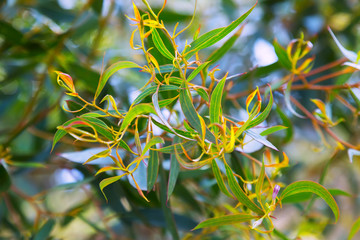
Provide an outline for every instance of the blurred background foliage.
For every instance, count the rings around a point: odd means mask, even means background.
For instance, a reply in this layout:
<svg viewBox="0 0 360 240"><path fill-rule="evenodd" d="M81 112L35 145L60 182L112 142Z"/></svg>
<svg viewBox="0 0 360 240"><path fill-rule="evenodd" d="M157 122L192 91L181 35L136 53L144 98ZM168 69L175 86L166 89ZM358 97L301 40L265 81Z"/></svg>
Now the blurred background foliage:
<svg viewBox="0 0 360 240"><path fill-rule="evenodd" d="M56 153L79 151L96 145L75 142L69 137L64 137L51 154L52 139L57 127L73 116L62 109L77 105L67 97L56 83L55 69L67 73L73 77L77 90L82 97L91 99L94 94L101 71L106 66L120 60L133 60L140 64L144 62L140 54L129 47L129 41L132 28L124 14L132 16L131 1L101 0L9 0L0 2L0 157L10 175L12 185L0 194L0 239L25 239L31 236L35 239L45 239L49 236L58 239L151 239L170 238L173 226L169 226L166 208L154 192L148 193L149 203L144 202L127 180L115 183L104 189L109 199L107 204L97 186L104 176L93 177L98 166L81 165L81 156L72 156L73 162L63 158ZM353 50L360 49L360 3L356 0L264 0L259 3L247 20L241 36L230 51L219 63L222 70L230 75L251 72L239 79L231 94L270 82L283 76L272 45L275 38L284 46L304 32L305 38L314 42L315 68L339 59L341 55L326 29L329 24L344 45ZM352 197L336 196L342 216L337 225L326 225L328 220L317 218L317 209L324 205L315 205L303 215L306 204L299 204L278 209L274 214L278 219L273 221L277 229L294 238L299 235L303 239L345 239L353 222L360 214L359 181L359 161L350 164L345 150L331 159L332 149L324 147L309 120L295 118L286 113L292 119L294 135L288 143L281 142L283 138L274 136L272 142L286 152L290 159L290 167L283 172L281 181L287 183L301 179L318 181L321 172L328 171L323 184L330 188L339 188L351 193ZM171 205L178 231L182 237L210 212L215 210L213 202L221 202L223 198L208 168L189 172L181 172L171 200ZM228 24L252 6L254 2L247 0L198 0L195 20L184 39L190 39L200 24L202 33ZM141 73L124 71L112 78L103 94L110 93L115 96L120 108L127 108L136 95L136 90L144 84ZM178 21L183 28L191 19L195 1L169 0L161 17L168 26L174 26ZM335 128L337 134L355 145L360 143L358 123L351 112L339 104L335 104L332 111L335 118L345 117L347 121ZM308 98L325 98L324 93L312 91L296 91L292 95L310 109L315 109ZM359 73L333 78L328 82L358 81ZM246 239L246 236L227 236L226 232L210 239ZM279 119L274 108L268 122L278 123ZM153 0L149 3L156 9L161 9L162 1ZM9 181L2 167L0 179L3 183ZM283 96L277 94L276 105L283 105ZM268 66L260 71L251 71L254 67ZM261 156L262 151L256 151L254 156ZM167 172L166 168L159 176L164 177ZM220 41L213 49L222 45ZM228 108L229 113L236 110ZM141 6L141 1L135 1Z"/></svg>

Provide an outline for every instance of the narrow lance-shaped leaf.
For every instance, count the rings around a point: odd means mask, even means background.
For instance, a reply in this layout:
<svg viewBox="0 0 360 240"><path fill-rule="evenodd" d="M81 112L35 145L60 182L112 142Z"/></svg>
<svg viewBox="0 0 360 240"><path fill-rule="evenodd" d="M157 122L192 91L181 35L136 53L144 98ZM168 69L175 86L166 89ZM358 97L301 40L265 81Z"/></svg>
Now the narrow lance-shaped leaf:
<svg viewBox="0 0 360 240"><path fill-rule="evenodd" d="M202 132L202 129L200 120L198 116L198 114L195 109L188 94L188 88L185 82L182 84L182 88L180 92L180 104L184 114L186 118L199 134L203 133ZM206 133L205 138L211 142L216 143L216 140L213 134L206 128Z"/></svg>
<svg viewBox="0 0 360 240"><path fill-rule="evenodd" d="M209 96L207 92L202 88L195 88L195 91L207 102L209 102Z"/></svg>
<svg viewBox="0 0 360 240"><path fill-rule="evenodd" d="M278 125L274 126L268 128L260 133L261 136L266 136L279 131L282 130L289 128L284 126Z"/></svg>
<svg viewBox="0 0 360 240"><path fill-rule="evenodd" d="M52 231L54 226L55 226L55 220L53 219L49 219L40 229L33 237L34 240L39 240L48 239Z"/></svg>
<svg viewBox="0 0 360 240"><path fill-rule="evenodd" d="M255 187L255 191L257 196L258 203L259 201L262 205L262 201L261 196L264 180L265 174L265 168L264 161L262 161L262 164L259 177L258 176L258 180Z"/></svg>
<svg viewBox="0 0 360 240"><path fill-rule="evenodd" d="M128 68L141 68L140 66L133 62L129 61L120 61L113 64L108 68L107 68L101 76L99 81L98 85L94 98L95 101L97 97L98 97L108 80L112 75L121 69Z"/></svg>
<svg viewBox="0 0 360 240"><path fill-rule="evenodd" d="M121 125L120 130L121 131L122 131L127 127L128 127L131 122L138 116L142 114L145 114L152 113L156 114L156 112L151 104L140 104L131 108L127 114L126 115Z"/></svg>
<svg viewBox="0 0 360 240"><path fill-rule="evenodd" d="M195 78L204 68L208 66L210 62L205 62L203 63L194 70L187 78L187 82L189 82Z"/></svg>
<svg viewBox="0 0 360 240"><path fill-rule="evenodd" d="M3 164L0 161L0 193L5 192L10 188L11 184L11 180L9 175Z"/></svg>
<svg viewBox="0 0 360 240"><path fill-rule="evenodd" d="M290 60L285 49L278 43L276 39L275 39L273 43L274 48L277 56L281 65L285 67L287 70L291 71L292 67L291 61Z"/></svg>
<svg viewBox="0 0 360 240"><path fill-rule="evenodd" d="M351 230L347 239L349 240L353 239L353 238L358 231L359 233L360 227L360 218L358 218L354 223L351 228Z"/></svg>
<svg viewBox="0 0 360 240"><path fill-rule="evenodd" d="M226 187L223 179L222 176L221 172L217 164L215 159L213 159L212 162L212 169L218 185L221 191L227 196L231 198L233 198L232 194L230 193Z"/></svg>
<svg viewBox="0 0 360 240"><path fill-rule="evenodd" d="M242 23L255 7L257 5L257 1L252 8L251 8L245 13L226 27L221 28L213 30L201 36L194 41L190 44L191 47L187 50L188 54L187 53L186 57L188 60L193 54L194 56L195 52L208 47L216 43L222 39L226 36L238 26Z"/></svg>
<svg viewBox="0 0 360 240"><path fill-rule="evenodd" d="M127 175L129 173L126 173L119 176L116 176L108 178L102 180L99 184L100 189L104 196L106 200L107 201L108 201L106 196L103 190L106 186L110 185L110 184L115 182L122 178L122 177Z"/></svg>
<svg viewBox="0 0 360 240"><path fill-rule="evenodd" d="M163 56L171 60L175 59L174 58L173 54L169 51L161 38L156 28L153 28L152 31L152 39L155 46Z"/></svg>
<svg viewBox="0 0 360 240"><path fill-rule="evenodd" d="M219 60L229 51L236 41L240 35L245 25L242 25L238 31L224 43L221 47L217 49L213 52L211 54L207 59L206 61L212 62L210 63L213 64Z"/></svg>
<svg viewBox="0 0 360 240"><path fill-rule="evenodd" d="M140 103L140 102L148 96L155 93L157 90L158 86L152 86L146 89L140 94L137 97L132 104L133 105ZM178 90L179 88L178 86L170 85L163 85L159 87L159 92L165 91Z"/></svg>
<svg viewBox="0 0 360 240"><path fill-rule="evenodd" d="M158 117L159 117L161 121L171 132L180 137L190 140L193 140L191 139L186 137L178 134L172 127L165 118L162 113L159 105L158 96L159 86L154 94L153 93L152 100L153 104Z"/></svg>
<svg viewBox="0 0 360 240"><path fill-rule="evenodd" d="M256 213L260 215L264 215L264 211L261 209L251 200L249 198L244 192L241 188L236 180L232 170L227 164L225 164L226 172L226 174L228 178L230 188L233 193L238 200L238 201L251 210Z"/></svg>
<svg viewBox="0 0 360 240"><path fill-rule="evenodd" d="M147 190L150 191L153 187L156 181L158 175L159 165L159 159L158 152L153 150L150 150L150 157L148 162L147 175Z"/></svg>
<svg viewBox="0 0 360 240"><path fill-rule="evenodd" d="M142 152L141 156L143 156L149 149L155 145L160 143L164 143L164 140L160 137L158 136L156 136L152 138L145 146Z"/></svg>
<svg viewBox="0 0 360 240"><path fill-rule="evenodd" d="M253 216L249 214L239 213L238 214L224 215L226 216L217 217L208 219L202 222L196 226L193 230L200 229L198 228L214 227L226 225L232 225L238 223L246 222L251 221L251 220L256 218L256 216Z"/></svg>
<svg viewBox="0 0 360 240"><path fill-rule="evenodd" d="M210 104L209 114L211 123L217 123L221 122L219 120L221 112L221 105L223 93L223 91L226 79L227 74L226 74L217 85L211 95ZM216 128L214 128L215 134L217 133L218 129Z"/></svg>
<svg viewBox="0 0 360 240"><path fill-rule="evenodd" d="M263 112L262 112L254 119L250 122L246 128L247 129L249 129L260 124L261 123L267 118L272 108L273 102L273 95L271 89L270 90L270 96L268 105L266 107Z"/></svg>
<svg viewBox="0 0 360 240"><path fill-rule="evenodd" d="M336 223L339 217L339 209L337 204L335 200L328 190L321 185L315 182L311 181L299 181L291 184L285 188L280 197L281 200L298 193L306 193L310 192L315 194L322 198L329 206L333 212L335 217Z"/></svg>
<svg viewBox="0 0 360 240"><path fill-rule="evenodd" d="M167 190L167 199L168 201L175 187L176 182L180 171L180 166L174 154L171 154L170 161L170 167L168 183ZM180 138L176 136L175 135L173 142L173 144L176 144L180 142Z"/></svg>

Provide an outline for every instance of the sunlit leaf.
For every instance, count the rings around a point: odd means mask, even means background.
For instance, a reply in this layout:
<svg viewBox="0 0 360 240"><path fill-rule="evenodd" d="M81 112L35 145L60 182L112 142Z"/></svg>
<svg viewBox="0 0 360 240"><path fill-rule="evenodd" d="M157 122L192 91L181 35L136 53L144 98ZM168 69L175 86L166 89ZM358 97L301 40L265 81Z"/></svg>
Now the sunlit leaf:
<svg viewBox="0 0 360 240"><path fill-rule="evenodd" d="M116 176L108 178L102 180L99 185L100 189L104 196L107 202L107 198L103 190L106 186L110 185L110 184L115 182L122 178L124 176L128 174L129 173L126 173L119 176Z"/></svg>
<svg viewBox="0 0 360 240"><path fill-rule="evenodd" d="M180 104L184 114L186 118L199 134L201 134L202 130L200 120L196 111L192 103L188 93L188 88L185 82L182 84L182 88L180 92ZM211 142L216 143L216 140L213 134L206 128L206 134L205 138Z"/></svg>
<svg viewBox="0 0 360 240"><path fill-rule="evenodd" d="M222 39L235 29L237 26L243 22L255 7L257 5L257 1L252 8L251 8L245 13L226 27L215 29L209 32L204 34L195 40L191 43L190 44L191 47L187 50L187 53L186 58L189 59L195 52L208 47L216 43Z"/></svg>
<svg viewBox="0 0 360 240"><path fill-rule="evenodd" d="M171 60L175 59L174 58L173 54L169 51L161 38L156 28L153 28L152 31L152 39L154 44L161 54L165 57Z"/></svg>
<svg viewBox="0 0 360 240"><path fill-rule="evenodd" d="M204 62L193 71L191 73L187 78L188 83L189 82L195 78L204 68L208 66L210 62Z"/></svg>
<svg viewBox="0 0 360 240"><path fill-rule="evenodd" d="M223 179L222 174L217 164L215 159L213 159L212 162L212 169L218 185L221 191L227 196L231 198L233 198L232 194L230 193L226 187Z"/></svg>
<svg viewBox="0 0 360 240"><path fill-rule="evenodd" d="M268 128L260 133L261 136L266 136L271 134L282 130L287 129L287 127L279 125L275 126L273 126Z"/></svg>
<svg viewBox="0 0 360 240"><path fill-rule="evenodd" d="M265 165L263 160L262 163L262 164L260 172L258 179L258 180L255 187L255 191L257 198L257 199L261 204L262 202L261 194L262 192L263 186L265 174Z"/></svg>
<svg viewBox="0 0 360 240"><path fill-rule="evenodd" d="M321 185L315 182L311 181L297 181L287 186L282 193L280 197L281 200L298 193L303 193L310 192L315 194L322 198L329 206L332 210L334 214L336 223L339 217L339 209L337 204L335 200L328 190Z"/></svg>
<svg viewBox="0 0 360 240"><path fill-rule="evenodd" d="M260 215L264 215L264 213L262 209L261 209L251 200L249 198L244 192L239 185L239 184L236 180L232 170L227 164L225 164L226 172L227 178L228 176L229 186L230 188L233 193L240 203L242 204L254 212Z"/></svg>
<svg viewBox="0 0 360 240"><path fill-rule="evenodd" d="M358 218L353 224L351 228L350 232L347 239L349 240L353 239L353 238L358 231L359 233L360 227L360 218Z"/></svg>
<svg viewBox="0 0 360 240"><path fill-rule="evenodd" d="M134 101L133 104L134 105L139 103L148 96L149 96L155 93L157 89L157 86L152 86L146 89L140 94L137 97ZM165 91L178 90L179 88L178 86L170 85L163 85L159 87L159 92Z"/></svg>
<svg viewBox="0 0 360 240"><path fill-rule="evenodd" d="M141 156L142 156L152 147L157 144L164 143L164 141L161 137L157 136L156 136L151 139L150 140L145 146L142 152Z"/></svg>
<svg viewBox="0 0 360 240"><path fill-rule="evenodd" d="M195 88L195 91L207 102L209 102L209 96L207 92L202 88Z"/></svg>
<svg viewBox="0 0 360 240"><path fill-rule="evenodd" d="M103 89L108 80L113 74L122 69L127 68L141 68L140 66L133 62L129 61L120 61L113 64L104 71L100 78L96 92L94 98L95 99L97 98Z"/></svg>
<svg viewBox="0 0 360 240"><path fill-rule="evenodd" d="M214 227L226 225L232 225L238 223L246 222L251 221L251 220L256 218L256 216L254 216L247 214L241 213L237 213L239 214L224 215L226 216L217 217L208 219L202 222L195 227L194 230L201 228L212 227Z"/></svg>
<svg viewBox="0 0 360 240"><path fill-rule="evenodd" d="M210 120L211 123L217 123L221 122L219 120L221 112L221 106L223 94L223 90L225 85L226 77L228 75L225 75L217 85L213 91L211 95L209 112ZM217 132L216 130L215 133Z"/></svg>
<svg viewBox="0 0 360 240"><path fill-rule="evenodd" d="M271 89L270 90L270 95L269 102L265 109L254 119L250 122L246 129L249 129L260 124L261 123L267 118L272 108L273 104L273 95Z"/></svg>
<svg viewBox="0 0 360 240"><path fill-rule="evenodd" d="M281 65L285 67L287 70L291 71L292 69L292 64L289 58L285 49L278 43L276 39L275 39L273 43L274 48L277 56Z"/></svg>
<svg viewBox="0 0 360 240"><path fill-rule="evenodd" d="M240 35L245 25L242 25L239 30L235 32L235 34L231 37L219 48L212 52L210 56L208 57L206 61L212 62L210 63L213 64L219 60L229 51L236 41Z"/></svg>
<svg viewBox="0 0 360 240"><path fill-rule="evenodd" d="M143 103L145 104L134 105L136 106L132 107L126 115L122 122L120 129L120 131L122 131L131 124L131 123L134 119L140 115L144 114L148 114L151 113L156 114L156 112L154 108L151 104L147 104Z"/></svg>

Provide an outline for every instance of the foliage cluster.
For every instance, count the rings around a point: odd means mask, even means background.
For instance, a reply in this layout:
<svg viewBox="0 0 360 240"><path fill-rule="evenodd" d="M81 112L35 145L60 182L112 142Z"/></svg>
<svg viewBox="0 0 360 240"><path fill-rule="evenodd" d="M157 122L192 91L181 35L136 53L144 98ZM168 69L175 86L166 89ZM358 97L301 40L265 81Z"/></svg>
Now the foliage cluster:
<svg viewBox="0 0 360 240"><path fill-rule="evenodd" d="M158 10L153 10L147 1L143 0L144 10L133 3L133 15L128 18L134 28L130 37L130 47L143 53L142 63L126 60L117 61L102 71L96 86L86 86L94 89L93 96L82 96L77 89L77 79L71 76L71 68L64 66L62 71L55 71L56 81L70 97L63 105L63 110L74 116L58 127L53 140L52 149L69 135L77 142L91 147L91 155L87 156L84 151L73 155L64 153L63 157L90 166L80 170L88 177L75 185L80 186L90 182L100 190L104 196L103 206L108 205L119 216L126 228L132 225L134 218L148 222L160 212L165 223L161 226L168 231L172 239L202 239L206 237L244 237L260 239L273 236L283 239L291 238L278 230L273 222L274 212L282 204L310 201L305 212L309 212L318 196L329 206L334 217L324 212L325 226L338 221L340 214L339 207L333 196L352 196L341 189L328 189L323 186L330 162L346 150L351 160L359 154L359 146L343 139L334 129L340 125L346 125L350 114L356 123L360 102L354 90L359 87L359 82L347 83L348 76L359 70L359 54L344 48L329 27L329 33L345 58L314 68L315 57L312 53L313 44L301 34L299 38L290 41L285 49L276 39L273 44L278 61L274 64L231 76L217 63L228 53L244 29L243 22L257 6L257 2L247 11L228 25L200 34L201 28L196 30L191 41L183 41L181 37L191 28L195 13L186 26L174 25L172 32L161 15L166 8L166 0ZM305 180L291 182L282 180L283 175L289 167L290 161L283 147L292 140L294 127L289 115L310 120L324 147L333 150L318 182ZM16 194L28 202L37 210L35 226L38 230L36 237L40 238L49 234L55 224L54 217L40 209L35 197L28 196L12 185L8 167L44 167L40 163L13 161L8 146L31 122L21 122L14 132L8 136L1 149L1 188L4 198L4 203L10 210ZM138 90L139 94L130 101L127 108L120 108L115 94L110 94L108 88L110 78L119 71L129 71L128 79L137 71L144 84ZM118 234L109 227L107 219L103 230L80 214L87 202L64 213L63 226L78 216L100 233L113 239ZM189 217L176 215L170 203L173 198L184 201L201 214L204 208L210 208L199 224ZM249 89L239 89L239 85L255 76L269 75L276 71L282 72L283 76L269 83L254 82ZM326 99L308 98L312 111L291 95L293 91L320 91ZM332 109L335 101L343 105L349 112L334 115ZM256 152L247 147L255 141L266 149ZM46 62L49 66L53 65L57 47ZM332 84L322 83L339 75L342 79ZM44 215L50 215L49 220L39 228L39 221L43 220ZM348 238L352 238L358 229L356 221ZM208 54L202 54L214 45L220 46ZM24 114L33 110L34 103L30 103ZM341 65L341 70L330 73L326 72ZM206 200L197 201L193 191L201 192L195 195ZM17 31L4 22L8 31ZM63 36L73 33L71 27ZM191 185L192 191L185 187L185 183ZM45 78L46 70L40 75ZM216 196L219 200L212 202Z"/></svg>

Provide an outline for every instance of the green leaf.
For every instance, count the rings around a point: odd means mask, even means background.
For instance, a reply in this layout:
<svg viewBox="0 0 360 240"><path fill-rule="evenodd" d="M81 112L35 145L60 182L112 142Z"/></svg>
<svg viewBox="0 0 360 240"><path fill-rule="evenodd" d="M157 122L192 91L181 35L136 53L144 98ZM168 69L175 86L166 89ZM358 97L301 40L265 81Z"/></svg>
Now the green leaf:
<svg viewBox="0 0 360 240"><path fill-rule="evenodd" d="M261 123L267 118L272 108L273 102L273 95L271 89L270 92L270 97L269 102L267 106L264 110L264 111L259 114L259 116L252 120L246 128L247 129L249 129L260 124Z"/></svg>
<svg viewBox="0 0 360 240"><path fill-rule="evenodd" d="M162 210L164 214L166 225L167 230L171 233L172 239L177 240L181 239L180 238L178 232L177 227L172 210L171 205L170 207L170 202L167 201L167 195L166 191L167 191L166 183L166 179L165 172L161 164L159 166L160 187L160 199Z"/></svg>
<svg viewBox="0 0 360 240"><path fill-rule="evenodd" d="M122 69L127 68L141 68L140 66L133 62L129 61L120 61L113 64L104 71L100 78L97 89L95 95L94 100L98 97L108 80L113 74Z"/></svg>
<svg viewBox="0 0 360 240"><path fill-rule="evenodd" d="M153 150L150 150L150 157L148 162L147 175L147 190L150 191L153 187L156 181L158 175L159 165L159 159L158 152Z"/></svg>
<svg viewBox="0 0 360 240"><path fill-rule="evenodd" d="M277 126L273 126L267 129L260 133L261 136L266 136L281 130L287 129L287 127L279 125L275 125Z"/></svg>
<svg viewBox="0 0 360 240"><path fill-rule="evenodd" d="M193 71L191 73L187 78L187 82L189 82L195 78L204 68L208 66L210 62L204 62Z"/></svg>
<svg viewBox="0 0 360 240"><path fill-rule="evenodd" d="M232 194L230 193L226 187L223 179L222 176L221 172L217 164L215 159L213 159L212 162L212 169L218 185L221 191L227 196L231 198L233 198Z"/></svg>
<svg viewBox="0 0 360 240"><path fill-rule="evenodd" d="M181 91L180 92L180 104L184 114L186 118L199 134L202 135L202 129L199 117L192 103L188 93L188 88L185 82L183 82ZM213 134L206 127L206 131L205 138L211 142L216 143L216 140Z"/></svg>
<svg viewBox="0 0 360 240"><path fill-rule="evenodd" d="M168 183L167 190L167 201L168 201L175 187L176 182L180 171L180 166L174 154L171 154L170 161L170 167ZM180 138L176 136L175 135L173 142L173 144L176 144L180 142Z"/></svg>
<svg viewBox="0 0 360 240"><path fill-rule="evenodd" d="M209 96L207 92L202 88L195 88L195 91L207 102L209 102Z"/></svg>
<svg viewBox="0 0 360 240"><path fill-rule="evenodd" d="M323 199L329 206L332 210L334 214L336 222L338 221L339 215L339 209L337 204L335 200L328 190L321 185L315 182L311 181L298 181L291 184L285 188L280 197L281 201L295 194L302 193L313 193L317 195Z"/></svg>
<svg viewBox="0 0 360 240"><path fill-rule="evenodd" d="M351 228L349 235L347 239L350 240L351 240L360 229L360 218L358 218L354 223Z"/></svg>
<svg viewBox="0 0 360 240"><path fill-rule="evenodd" d="M172 129L177 133L176 135L186 139L190 139L193 140L192 137L192 135L188 132L182 130L176 129ZM162 124L158 122L152 118L153 119L151 119L154 124L161 129L169 133L173 133L174 132L169 129L169 128Z"/></svg>
<svg viewBox="0 0 360 240"><path fill-rule="evenodd" d="M131 124L131 123L138 115L147 114L151 113L156 114L156 112L154 108L151 104L138 104L140 105L136 105L129 110L122 122L120 129L120 131L122 131Z"/></svg>
<svg viewBox="0 0 360 240"><path fill-rule="evenodd" d="M224 215L226 216L217 217L208 219L202 222L196 226L193 230L195 230L201 228L210 227L214 227L226 225L232 225L236 223L240 223L249 221L258 217L247 214L241 213L237 213L239 214Z"/></svg>
<svg viewBox="0 0 360 240"><path fill-rule="evenodd" d="M226 79L226 75L217 85L213 91L211 95L209 112L210 120L211 123L219 123L219 119L221 112L221 104L223 95L223 91Z"/></svg>
<svg viewBox="0 0 360 240"><path fill-rule="evenodd" d="M153 146L157 144L164 143L164 141L161 137L157 136L156 136L151 139L150 140L145 146L142 152L141 156L142 156Z"/></svg>
<svg viewBox="0 0 360 240"><path fill-rule="evenodd" d="M45 168L46 166L44 164L35 162L26 162L10 161L12 162L8 164L14 166L18 167L31 168Z"/></svg>
<svg viewBox="0 0 360 240"><path fill-rule="evenodd" d="M165 65L161 65L160 68L160 72L156 69L155 70L156 73L167 73L174 72L178 72L178 68L177 70L173 65L174 64L163 64Z"/></svg>
<svg viewBox="0 0 360 240"><path fill-rule="evenodd" d="M210 64L213 64L219 60L229 51L236 41L240 35L243 29L244 24L235 34L231 37L219 48L212 52L210 56L208 57L206 61L208 62L208 61L212 63Z"/></svg>
<svg viewBox="0 0 360 240"><path fill-rule="evenodd" d="M255 187L255 194L256 192L258 202L262 203L261 194L263 186L265 174L265 168L264 161L262 161L262 164L259 177L258 176L258 180Z"/></svg>
<svg viewBox="0 0 360 240"><path fill-rule="evenodd" d="M187 58L188 59L198 51L202 49L206 48L216 43L222 39L226 36L232 31L240 24L242 23L255 7L257 5L257 1L252 8L251 8L244 14L229 25L226 27L215 29L209 32L204 34L198 38L189 45L191 46L187 51L186 59Z"/></svg>
<svg viewBox="0 0 360 240"><path fill-rule="evenodd" d="M58 127L58 131L55 134L54 138L53 147L54 147L57 142L64 136L68 133L67 132L66 127L73 123L77 121L81 122L85 122L89 124L99 133L105 137L110 140L113 140L114 137L110 131L109 127L101 120L96 118L88 117L77 117L79 118L75 118L68 121L60 127ZM80 123L78 124L73 124L72 127L80 127L78 126L85 127L90 127L86 125Z"/></svg>
<svg viewBox="0 0 360 240"><path fill-rule="evenodd" d="M3 165L3 164L0 163L0 193L5 192L10 189L11 183L11 179L7 171Z"/></svg>
<svg viewBox="0 0 360 240"><path fill-rule="evenodd" d="M123 174L119 176L110 177L102 180L99 184L100 189L104 196L107 202L107 198L103 190L105 187L117 181L123 177L124 176L128 174L129 173L124 173L126 174Z"/></svg>
<svg viewBox="0 0 360 240"><path fill-rule="evenodd" d="M181 154L183 151L180 145L180 143L176 144L175 144L158 149L159 152L170 154L174 154L176 147L176 151ZM194 147L195 146L197 146L197 143L193 141L189 141L187 142L182 144L182 145L186 151Z"/></svg>
<svg viewBox="0 0 360 240"><path fill-rule="evenodd" d="M284 204L288 204L304 202L310 200L313 195L313 193L309 192L304 192L300 193L294 194L282 200L283 205ZM329 193L334 196L344 196L351 197L351 194L339 189L328 189ZM320 196L316 195L314 196L318 197Z"/></svg>
<svg viewBox="0 0 360 240"><path fill-rule="evenodd" d="M289 58L288 57L286 50L278 43L276 39L275 39L273 43L274 48L277 56L281 65L285 67L286 69L291 71L292 69L292 64Z"/></svg>
<svg viewBox="0 0 360 240"><path fill-rule="evenodd" d="M238 201L251 210L256 213L262 216L263 214L264 216L264 211L257 206L253 201L248 198L248 197L241 188L236 180L232 170L227 164L225 164L226 172L227 178L228 176L229 186L230 188L233 193L238 200Z"/></svg>
<svg viewBox="0 0 360 240"><path fill-rule="evenodd" d="M162 113L159 105L158 98L158 94L159 88L157 88L156 92L153 94L152 99L153 104L158 117L159 117L162 123L173 133L175 133L174 129L172 127L165 118Z"/></svg>
<svg viewBox="0 0 360 240"><path fill-rule="evenodd" d="M149 96L155 93L157 89L157 86L152 86L146 89L140 94L137 97L132 104L134 105L139 103L144 99ZM163 85L159 87L159 92L166 91L179 90L179 88L178 86L170 85Z"/></svg>
<svg viewBox="0 0 360 240"><path fill-rule="evenodd" d="M41 240L48 239L50 235L51 231L52 231L55 224L55 220L53 219L49 219L40 229L40 230L34 235L33 240Z"/></svg>
<svg viewBox="0 0 360 240"><path fill-rule="evenodd" d="M171 60L175 59L174 58L173 54L168 50L160 36L156 28L153 28L152 31L152 39L155 46L163 56Z"/></svg>

